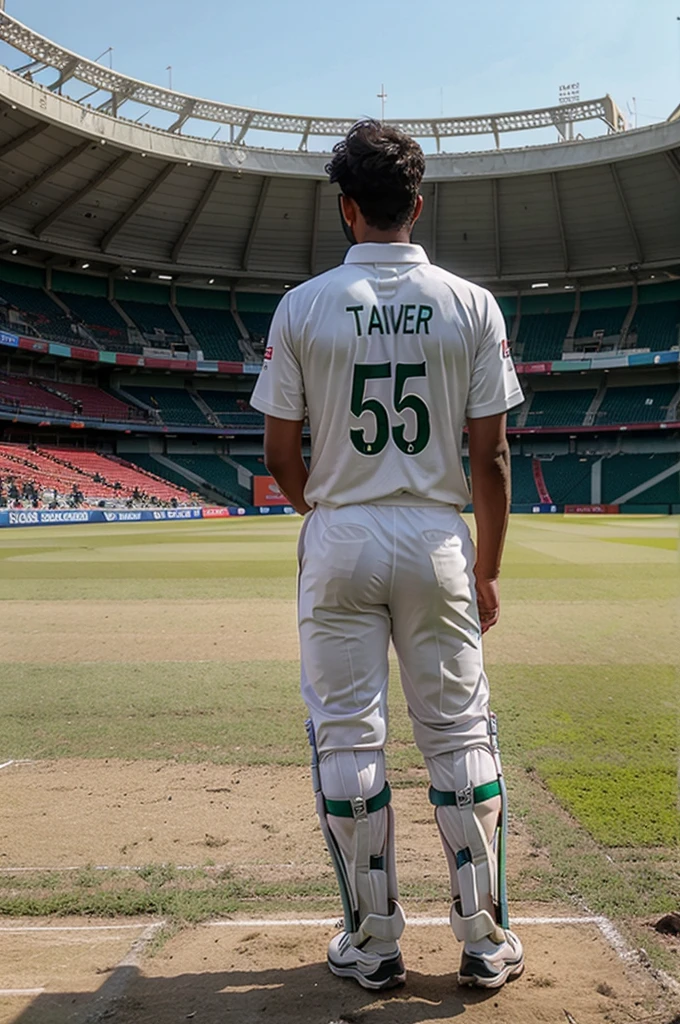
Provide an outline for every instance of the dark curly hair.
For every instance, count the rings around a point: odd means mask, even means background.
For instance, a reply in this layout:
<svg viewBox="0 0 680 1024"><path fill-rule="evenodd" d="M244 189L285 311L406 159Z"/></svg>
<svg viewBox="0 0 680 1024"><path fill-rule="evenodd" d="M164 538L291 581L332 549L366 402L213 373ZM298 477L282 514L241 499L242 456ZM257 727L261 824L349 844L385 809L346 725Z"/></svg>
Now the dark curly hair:
<svg viewBox="0 0 680 1024"><path fill-rule="evenodd" d="M325 167L331 183L337 183L344 195L356 201L368 225L381 230L399 229L411 222L425 168L424 154L418 143L400 130L372 119L356 122L345 138L333 147L333 158Z"/></svg>

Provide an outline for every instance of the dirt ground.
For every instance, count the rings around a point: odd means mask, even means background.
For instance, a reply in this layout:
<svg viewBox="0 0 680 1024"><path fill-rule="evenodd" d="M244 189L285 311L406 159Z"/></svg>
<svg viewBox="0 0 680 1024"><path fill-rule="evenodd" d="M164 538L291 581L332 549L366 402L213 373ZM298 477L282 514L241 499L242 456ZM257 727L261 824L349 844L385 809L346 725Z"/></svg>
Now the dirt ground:
<svg viewBox="0 0 680 1024"><path fill-rule="evenodd" d="M458 987L456 980L457 950L447 927L408 927L402 945L408 971L406 986L385 995L367 993L352 982L331 977L324 963L326 942L333 932L332 927L271 927L201 925L176 935L154 956L138 951L147 926L141 922L115 932L108 922L65 922L68 931L7 932L0 934L1 984L30 990L24 994L0 995L0 1024L93 1024L107 1020L119 1024L164 1024L192 1020L200 1024L257 1024L268 1021L284 1024L445 1024L462 1017L471 1024L494 1021L498 1024L587 1024L672 1023L678 1008L639 968L626 967L592 925L533 926L522 929L528 964L524 975L494 994Z"/></svg>
<svg viewBox="0 0 680 1024"><path fill-rule="evenodd" d="M463 1016L472 1023L492 1020L502 1024L672 1023L680 1012L680 1003L635 962L622 960L594 924L525 924L519 928L527 950L526 974L497 994L486 995L456 987L458 949L447 926L424 925L408 927L402 942L409 975L405 988L379 998L349 982L330 977L324 964L326 944L334 929L327 925L253 926L238 915L235 922L192 926L148 947L149 921L73 919L2 921L0 929L0 1024L163 1024L192 1020L199 1024L275 1022L281 1024L444 1024ZM306 768L251 768L147 762L73 760L16 764L0 772L0 869L23 867L133 866L166 861L176 864L224 863L245 877L284 881L327 877L330 871L314 816ZM398 858L402 880L441 879L445 863L424 788L396 788L393 798L398 820ZM509 841L510 880L529 857L538 866L546 857L515 824ZM574 915L574 907L515 903L510 913L527 918ZM446 914L444 905L406 906L407 914ZM271 916L258 904L257 918Z"/></svg>
<svg viewBox="0 0 680 1024"><path fill-rule="evenodd" d="M111 760L71 759L16 764L0 773L0 869L7 871L13 867L64 868L97 865L113 867L165 862L182 865L228 864L237 875L279 881L313 878L331 871L316 819L308 769L293 767L242 767ZM441 878L446 867L425 786L425 770L408 772L408 782L422 781L422 788L398 788L399 773L391 773L394 806L397 819L397 842L400 877L405 880ZM533 848L526 834L514 823L509 842L510 877L529 857L537 868L546 862L543 852Z"/></svg>

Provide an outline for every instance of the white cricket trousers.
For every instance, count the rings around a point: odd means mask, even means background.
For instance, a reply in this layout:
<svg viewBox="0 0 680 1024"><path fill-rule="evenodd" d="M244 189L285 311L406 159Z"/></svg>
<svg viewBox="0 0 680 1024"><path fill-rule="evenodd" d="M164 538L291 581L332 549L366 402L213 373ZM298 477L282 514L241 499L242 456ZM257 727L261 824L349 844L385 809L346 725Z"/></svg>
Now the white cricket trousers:
<svg viewBox="0 0 680 1024"><path fill-rule="evenodd" d="M417 746L427 759L473 747L488 746L488 683L484 671L473 572L475 553L467 525L454 507L366 505L331 508L318 506L306 517L299 541L299 622L303 696L313 721L320 758L341 751L371 751L383 749L387 736L388 647L391 638L399 660L401 680Z"/></svg>

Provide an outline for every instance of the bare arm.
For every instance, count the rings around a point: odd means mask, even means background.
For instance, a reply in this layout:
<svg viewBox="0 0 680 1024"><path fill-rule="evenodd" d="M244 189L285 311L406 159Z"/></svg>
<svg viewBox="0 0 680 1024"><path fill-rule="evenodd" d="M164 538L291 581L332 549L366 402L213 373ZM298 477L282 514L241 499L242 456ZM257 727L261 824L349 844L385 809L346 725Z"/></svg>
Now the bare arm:
<svg viewBox="0 0 680 1024"><path fill-rule="evenodd" d="M483 634L498 621L500 611L498 580L510 506L510 456L506 433L506 413L492 416L468 419L470 466L477 536L477 556L475 568L479 612Z"/></svg>
<svg viewBox="0 0 680 1024"><path fill-rule="evenodd" d="M288 420L266 415L265 424L264 455L267 468L296 511L303 515L311 509L304 500L304 488L307 482L308 472L302 456L301 443L303 421Z"/></svg>

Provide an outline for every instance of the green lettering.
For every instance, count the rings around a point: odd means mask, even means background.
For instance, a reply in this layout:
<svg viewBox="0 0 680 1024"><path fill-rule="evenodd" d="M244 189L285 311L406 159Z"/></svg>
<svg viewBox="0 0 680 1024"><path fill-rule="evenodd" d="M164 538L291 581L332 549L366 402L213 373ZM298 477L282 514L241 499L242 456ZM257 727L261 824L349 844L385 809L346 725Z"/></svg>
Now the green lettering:
<svg viewBox="0 0 680 1024"><path fill-rule="evenodd" d="M416 306L412 304L408 304L404 306L404 321L403 334L411 334L415 333L413 327L408 325L414 320Z"/></svg>
<svg viewBox="0 0 680 1024"><path fill-rule="evenodd" d="M357 337L361 336L361 323L360 319L359 314L364 309L364 305L358 305L356 306L346 307L346 311L353 313L355 319L356 331Z"/></svg>
<svg viewBox="0 0 680 1024"><path fill-rule="evenodd" d="M429 335L429 322L433 315L433 308L428 305L419 305L418 315L416 323L416 334L420 333L421 324L425 329L425 333Z"/></svg>
<svg viewBox="0 0 680 1024"><path fill-rule="evenodd" d="M394 334L398 333L401 323L403 312L403 306L400 305L398 315L395 321L394 306L385 307L385 312L386 320L391 321L392 331Z"/></svg>
<svg viewBox="0 0 680 1024"><path fill-rule="evenodd" d="M384 326L384 332L389 335L391 333L390 330L389 320L387 312L387 307L383 306L381 312L382 318L382 322Z"/></svg>
<svg viewBox="0 0 680 1024"><path fill-rule="evenodd" d="M373 330L378 330L381 334L385 334L380 315L379 308L375 305L371 307L371 312L367 332L369 336Z"/></svg>

